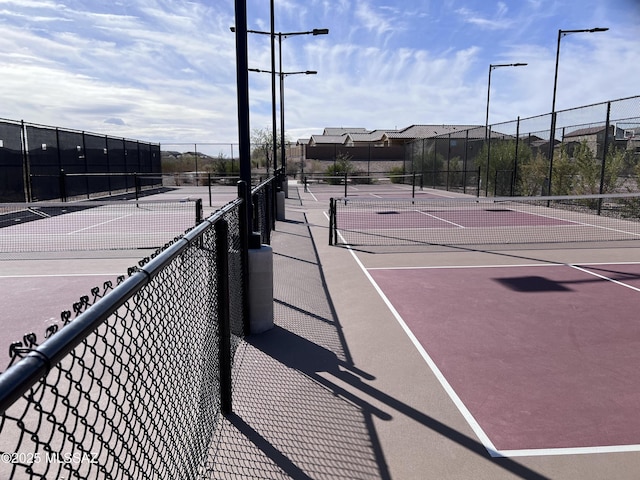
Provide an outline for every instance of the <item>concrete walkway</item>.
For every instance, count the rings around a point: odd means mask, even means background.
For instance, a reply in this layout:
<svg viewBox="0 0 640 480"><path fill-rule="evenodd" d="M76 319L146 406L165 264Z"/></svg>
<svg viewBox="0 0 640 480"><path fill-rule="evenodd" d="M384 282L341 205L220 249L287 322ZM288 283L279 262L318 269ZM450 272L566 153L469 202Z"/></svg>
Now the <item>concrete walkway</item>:
<svg viewBox="0 0 640 480"><path fill-rule="evenodd" d="M327 205L315 202L291 183L286 204L286 221L278 222L271 241L274 253L274 328L264 334L249 337L239 346L234 367L234 415L220 419L203 478L230 479L474 479L552 478L557 479L636 478L640 468L640 455L632 452L627 454L502 458L491 458L365 275L348 249L328 246Z"/></svg>

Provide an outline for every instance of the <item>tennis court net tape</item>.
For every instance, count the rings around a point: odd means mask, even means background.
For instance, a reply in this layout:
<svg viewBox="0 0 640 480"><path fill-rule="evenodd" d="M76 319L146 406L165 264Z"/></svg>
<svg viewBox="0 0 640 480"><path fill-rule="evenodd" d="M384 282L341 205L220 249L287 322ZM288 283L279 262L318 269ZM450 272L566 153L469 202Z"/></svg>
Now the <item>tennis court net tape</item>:
<svg viewBox="0 0 640 480"><path fill-rule="evenodd" d="M430 245L467 245L545 243L600 242L624 240L640 240L640 194L607 194L595 195L533 197L474 197L399 199L364 199L351 197L330 199L330 244L385 246L425 244Z"/></svg>
<svg viewBox="0 0 640 480"><path fill-rule="evenodd" d="M202 220L202 202L198 199L185 199L178 201L154 200L15 203L0 204L0 253L51 252L62 251L113 250L157 249L189 230Z"/></svg>

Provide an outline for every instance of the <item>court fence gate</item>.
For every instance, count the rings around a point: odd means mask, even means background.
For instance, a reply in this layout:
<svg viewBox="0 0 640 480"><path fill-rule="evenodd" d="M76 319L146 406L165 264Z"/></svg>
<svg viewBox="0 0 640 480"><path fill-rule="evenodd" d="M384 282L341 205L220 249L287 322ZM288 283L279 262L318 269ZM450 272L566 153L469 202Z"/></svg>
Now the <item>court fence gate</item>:
<svg viewBox="0 0 640 480"><path fill-rule="evenodd" d="M248 272L249 237L256 237L268 244L274 220L275 176L252 189L240 181L237 198L156 253L128 270L128 277L119 277L116 287L108 283L74 305L75 319L70 312L62 312L64 327L57 332L48 330L40 346L34 333L12 347L14 356L8 369L0 375L0 478L159 478L200 478L218 416L232 412L232 368L236 349L248 331Z"/></svg>

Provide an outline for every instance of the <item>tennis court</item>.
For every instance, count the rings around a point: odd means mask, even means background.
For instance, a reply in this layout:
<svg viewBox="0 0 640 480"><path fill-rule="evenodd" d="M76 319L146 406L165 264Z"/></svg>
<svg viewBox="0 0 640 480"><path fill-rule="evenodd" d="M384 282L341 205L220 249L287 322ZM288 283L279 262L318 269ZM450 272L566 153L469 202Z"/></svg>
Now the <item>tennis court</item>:
<svg viewBox="0 0 640 480"><path fill-rule="evenodd" d="M0 323L3 333L0 337L0 372L5 370L10 360L9 350L12 343L21 341L24 346L30 339L24 339L26 334L35 333L35 342L43 343L47 328L62 328L61 311L71 311L74 318L73 306L85 295L91 296L92 289L98 288L101 295L105 290L105 284L116 285L119 277L127 274L128 269L195 225L198 217L206 218L214 211L237 197L237 186L192 187L165 189L160 193L136 199L134 195L124 196L118 200L96 200L72 202L45 202L26 204L14 203L0 205L0 277L1 303L4 314ZM197 211L198 199L202 205L202 212Z"/></svg>
<svg viewBox="0 0 640 480"><path fill-rule="evenodd" d="M637 322L637 308L640 292L640 234L637 214L628 209L636 202L630 198L573 199L571 206L554 204L557 200L507 199L364 199L348 197L336 199L336 209L324 215L333 216L335 245L348 252L367 280L358 286L358 296L377 306L372 294L380 299L449 400L491 457L560 457L576 455L605 454L640 451L640 421L637 416L640 392L640 327ZM411 358L412 352L377 345L379 354ZM370 327L386 331L393 328L370 317ZM615 215L605 214L605 210L617 210Z"/></svg>
<svg viewBox="0 0 640 480"><path fill-rule="evenodd" d="M368 198L378 199L385 198L441 198L465 196L464 193L446 192L424 188L421 184L420 175L402 174L404 175L390 175L386 177L374 176L353 176L348 179L341 177L321 176L305 180L302 187L301 198L316 202L328 202L331 197L347 197L363 199Z"/></svg>

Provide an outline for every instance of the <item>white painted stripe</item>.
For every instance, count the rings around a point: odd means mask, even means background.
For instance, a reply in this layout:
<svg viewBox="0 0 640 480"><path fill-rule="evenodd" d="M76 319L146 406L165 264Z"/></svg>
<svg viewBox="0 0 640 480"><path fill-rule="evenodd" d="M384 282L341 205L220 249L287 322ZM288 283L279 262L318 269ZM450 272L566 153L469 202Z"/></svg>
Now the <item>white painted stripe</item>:
<svg viewBox="0 0 640 480"><path fill-rule="evenodd" d="M67 235L77 234L78 233L95 228L99 226L123 219L134 215L133 213L121 216L102 222L80 229L73 231L69 232Z"/></svg>
<svg viewBox="0 0 640 480"><path fill-rule="evenodd" d="M432 269L465 269L484 268L535 267L550 267L569 266L575 268L579 268L579 264L568 264L551 262L551 263L519 264L505 264L469 265L453 265L431 266L417 266L403 267L399 266L385 267L368 267L367 270L409 270ZM598 263L593 263L581 264L587 268L590 266L609 265L640 265L640 262L602 262ZM541 262L546 262L545 260L541 260Z"/></svg>
<svg viewBox="0 0 640 480"><path fill-rule="evenodd" d="M551 456L614 453L635 452L640 450L640 445L623 445L565 448L497 450L491 441L456 393L432 359L374 280L367 270L386 270L386 268L366 268L348 244L347 247L356 262L396 319L408 337L421 355L444 389L488 452L491 457L516 457L539 456ZM528 266L568 266L580 270L584 270L577 265L563 264L532 264L530 265L507 265L481 266L475 268L487 268L511 266L517 267ZM601 263L589 263L584 265L633 265L640 264L640 262L605 262ZM601 277L616 283L637 290L636 288L606 277ZM459 266L457 267L419 267L422 268L472 268L470 267ZM586 273L598 275L585 270Z"/></svg>
<svg viewBox="0 0 640 480"><path fill-rule="evenodd" d="M640 445L616 445L614 446L604 446L565 448L533 449L509 450L498 450L496 456L507 457L542 456L580 455L589 454L615 453L632 452L640 451Z"/></svg>
<svg viewBox="0 0 640 480"><path fill-rule="evenodd" d="M421 214L435 219L442 222L453 225L460 228L468 228L464 226L451 221L449 221L441 217L425 212L419 210L415 210ZM428 231L431 228L427 228Z"/></svg>
<svg viewBox="0 0 640 480"><path fill-rule="evenodd" d="M309 193L312 197L314 200L314 201L318 202L318 199L317 198L309 188L307 188L307 193Z"/></svg>
<svg viewBox="0 0 640 480"><path fill-rule="evenodd" d="M603 279L630 289L636 291L640 292L640 288L635 287L626 283L613 279L597 273L575 265L567 265L575 269L596 277Z"/></svg>
<svg viewBox="0 0 640 480"><path fill-rule="evenodd" d="M371 267L367 270L410 270L433 269L469 269L490 268L533 267L551 267L564 266L564 264L554 263L547 264L543 263L539 263L535 264L507 264L503 265L499 264L489 265L462 265L440 266L422 266L400 267Z"/></svg>
<svg viewBox="0 0 640 480"><path fill-rule="evenodd" d="M499 456L495 447L486 434L458 396L427 352L417 339L389 300L353 251L348 245L347 247L352 256L372 285L395 317L399 324L427 364L444 389L491 456Z"/></svg>

